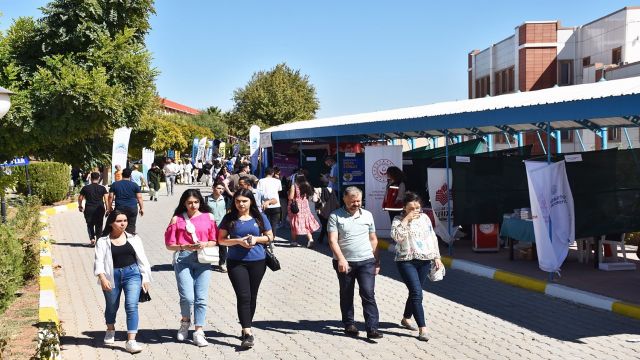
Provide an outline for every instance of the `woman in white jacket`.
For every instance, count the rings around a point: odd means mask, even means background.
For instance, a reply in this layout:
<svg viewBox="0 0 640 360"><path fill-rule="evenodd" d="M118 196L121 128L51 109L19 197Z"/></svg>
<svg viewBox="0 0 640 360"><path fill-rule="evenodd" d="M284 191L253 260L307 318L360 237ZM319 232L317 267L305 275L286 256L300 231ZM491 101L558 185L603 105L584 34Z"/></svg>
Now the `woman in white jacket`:
<svg viewBox="0 0 640 360"><path fill-rule="evenodd" d="M147 293L150 287L151 275L150 264L146 257L141 239L137 236L125 232L128 223L126 214L117 209L109 214L103 236L96 242L95 253L94 272L103 291L106 303L104 316L107 328L104 340L104 344L113 344L115 340L115 326L116 314L119 307L121 292L125 293L125 305L128 339L126 343L126 350L131 353L137 353L142 351L142 347L135 340L138 329L138 304L141 288Z"/></svg>

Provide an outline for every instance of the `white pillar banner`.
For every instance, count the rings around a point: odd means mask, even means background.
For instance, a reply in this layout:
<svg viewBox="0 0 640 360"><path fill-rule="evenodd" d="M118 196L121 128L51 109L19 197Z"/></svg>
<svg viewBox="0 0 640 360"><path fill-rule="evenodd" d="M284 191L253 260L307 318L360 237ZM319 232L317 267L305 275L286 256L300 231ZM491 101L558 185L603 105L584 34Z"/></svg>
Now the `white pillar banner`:
<svg viewBox="0 0 640 360"><path fill-rule="evenodd" d="M206 153L207 137L203 137L203 138L199 140L196 158L196 162L197 164L197 160L202 160L204 164Z"/></svg>
<svg viewBox="0 0 640 360"><path fill-rule="evenodd" d="M123 170L126 166L128 154L128 147L131 131L133 129L124 127L114 130L113 140L112 155L112 168L111 175L115 174L115 166L120 165Z"/></svg>
<svg viewBox="0 0 640 360"><path fill-rule="evenodd" d="M260 128L256 125L250 126L249 134L250 156L252 173L255 173L257 168L258 164L259 151L258 150L260 146Z"/></svg>
<svg viewBox="0 0 640 360"><path fill-rule="evenodd" d="M374 218L377 236L389 238L390 232L390 221L388 212L383 210L382 205L385 194L387 183L387 176L386 174L388 167L395 166L402 169L402 146L396 145L389 146L365 146L365 199L366 209L371 212Z"/></svg>
<svg viewBox="0 0 640 360"><path fill-rule="evenodd" d="M155 157L155 153L154 150L143 148L142 153L142 172L144 177L146 178L147 173L149 169L150 169Z"/></svg>
<svg viewBox="0 0 640 360"><path fill-rule="evenodd" d="M447 169L443 168L427 168L428 181L427 185L432 209L435 216L439 221L436 221L435 232L444 241L450 244L454 241L457 227L453 225L454 213L454 209L451 189L453 184L453 178L451 169L448 169L449 175L449 185L447 185ZM450 212L451 221L450 224L448 218Z"/></svg>
<svg viewBox="0 0 640 360"><path fill-rule="evenodd" d="M574 203L566 172L565 160L547 165L546 163L531 161L525 161L535 237L539 266L541 270L548 272L558 272L568 253L569 245L575 241L575 218ZM552 238L548 236L550 227Z"/></svg>

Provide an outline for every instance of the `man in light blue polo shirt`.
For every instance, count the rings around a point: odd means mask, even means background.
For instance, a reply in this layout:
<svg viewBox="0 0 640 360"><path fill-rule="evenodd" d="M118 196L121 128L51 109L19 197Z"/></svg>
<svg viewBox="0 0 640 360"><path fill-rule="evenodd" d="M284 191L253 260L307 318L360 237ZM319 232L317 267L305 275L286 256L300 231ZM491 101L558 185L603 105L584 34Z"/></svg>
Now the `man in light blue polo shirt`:
<svg viewBox="0 0 640 360"><path fill-rule="evenodd" d="M375 277L381 268L376 257L377 239L373 217L370 212L361 208L362 198L362 192L358 187L350 186L345 189L343 199L345 206L332 212L329 217L327 230L329 237L329 245L334 255L333 266L336 271L340 288L340 306L342 314L342 321L345 327L345 333L350 336L358 336L359 332L355 325L353 300L355 283L357 279L360 291L368 339L378 339L384 336L378 331L379 319L379 313L375 299Z"/></svg>
<svg viewBox="0 0 640 360"><path fill-rule="evenodd" d="M223 218L226 214L226 203L223 194L225 190L225 187L223 183L217 180L212 187L212 195L207 198L207 202L210 207L216 223L216 226L219 226ZM227 253L227 247L220 244L219 249L219 265L220 271L226 273L227 271L226 263Z"/></svg>

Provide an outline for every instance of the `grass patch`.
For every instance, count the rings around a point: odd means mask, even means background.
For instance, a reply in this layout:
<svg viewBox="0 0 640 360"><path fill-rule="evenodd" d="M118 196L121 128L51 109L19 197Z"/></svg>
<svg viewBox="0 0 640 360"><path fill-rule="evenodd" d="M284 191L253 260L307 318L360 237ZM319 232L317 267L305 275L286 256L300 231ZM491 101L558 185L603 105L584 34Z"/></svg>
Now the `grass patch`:
<svg viewBox="0 0 640 360"><path fill-rule="evenodd" d="M0 359L28 359L32 357L36 351L37 345L39 295L39 287L37 279L28 282L19 292L15 300L5 311L0 318Z"/></svg>

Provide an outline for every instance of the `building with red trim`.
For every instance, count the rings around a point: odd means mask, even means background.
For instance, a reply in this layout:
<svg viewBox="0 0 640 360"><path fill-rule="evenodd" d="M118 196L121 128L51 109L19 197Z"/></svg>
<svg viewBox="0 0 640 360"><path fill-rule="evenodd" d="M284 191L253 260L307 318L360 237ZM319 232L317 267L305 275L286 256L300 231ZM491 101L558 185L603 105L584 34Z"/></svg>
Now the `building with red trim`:
<svg viewBox="0 0 640 360"><path fill-rule="evenodd" d="M192 115L196 115L200 114L200 111L194 108L189 107L185 105L175 102L166 98L159 98L161 104L162 112L165 114L173 114Z"/></svg>

